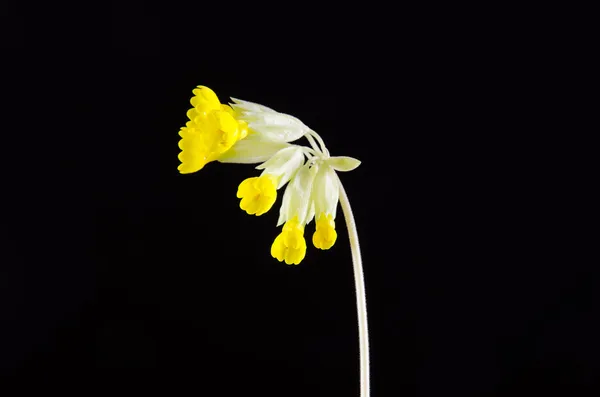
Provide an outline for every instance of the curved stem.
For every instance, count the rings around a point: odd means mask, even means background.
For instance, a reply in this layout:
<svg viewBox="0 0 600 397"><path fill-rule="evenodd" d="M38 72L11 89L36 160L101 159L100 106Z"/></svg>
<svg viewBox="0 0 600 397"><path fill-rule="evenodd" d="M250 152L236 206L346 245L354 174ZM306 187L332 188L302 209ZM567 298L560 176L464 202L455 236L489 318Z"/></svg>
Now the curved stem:
<svg viewBox="0 0 600 397"><path fill-rule="evenodd" d="M329 152L325 145L323 140L317 132L313 130L310 130L309 133L310 134L314 136L317 140L318 141L321 148L321 152L327 156L329 156Z"/></svg>
<svg viewBox="0 0 600 397"><path fill-rule="evenodd" d="M304 152L307 157L309 157L309 159L313 157L318 157L318 154L314 149L303 146L299 146Z"/></svg>
<svg viewBox="0 0 600 397"><path fill-rule="evenodd" d="M354 273L356 294L359 335L360 375L360 397L369 397L370 393L369 356L369 350L368 329L365 286L361 255L356 225L347 195L338 177L340 193L340 201L347 227L351 250Z"/></svg>
<svg viewBox="0 0 600 397"><path fill-rule="evenodd" d="M310 131L304 135L309 142L313 150L320 154L322 154L322 152L312 136L311 137Z"/></svg>

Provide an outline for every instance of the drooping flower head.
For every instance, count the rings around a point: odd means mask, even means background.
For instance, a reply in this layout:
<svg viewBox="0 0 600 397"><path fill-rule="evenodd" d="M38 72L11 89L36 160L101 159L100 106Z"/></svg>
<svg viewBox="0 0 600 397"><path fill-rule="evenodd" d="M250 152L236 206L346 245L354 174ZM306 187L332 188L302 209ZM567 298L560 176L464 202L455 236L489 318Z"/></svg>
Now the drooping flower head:
<svg viewBox="0 0 600 397"><path fill-rule="evenodd" d="M304 232L306 226L315 218L316 228L312 238L313 245L320 249L330 249L337 239L335 220L339 198L339 181L336 171L350 171L361 163L350 157L331 157L321 137L295 117L275 111L265 106L233 98L230 106L221 104L215 93L207 87L198 86L191 101L193 107L187 114L189 120L179 133L181 137L179 158L182 163L178 168L181 173L192 173L201 169L208 163L216 160L223 163L260 164L255 168L262 171L259 176L248 178L240 183L237 190L237 196L240 200L240 208L249 214L259 216L269 211L277 200L277 191L287 184L279 213L278 226L283 225L281 232L275 239L271 247L271 255L278 260L290 264L298 264L305 258L307 247ZM290 143L302 137L308 140L310 147Z"/></svg>

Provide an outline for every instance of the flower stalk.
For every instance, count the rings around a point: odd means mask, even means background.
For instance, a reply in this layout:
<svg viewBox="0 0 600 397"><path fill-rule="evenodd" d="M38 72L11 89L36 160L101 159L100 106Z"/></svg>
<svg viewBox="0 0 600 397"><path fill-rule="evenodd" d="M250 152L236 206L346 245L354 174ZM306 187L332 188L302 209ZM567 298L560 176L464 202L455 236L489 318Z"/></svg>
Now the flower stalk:
<svg viewBox="0 0 600 397"><path fill-rule="evenodd" d="M370 397L370 370L369 347L368 326L364 275L360 250L357 228L347 194L340 180L339 184L340 190L340 202L347 227L351 251L353 266L356 294L357 312L359 336L360 385L360 397Z"/></svg>

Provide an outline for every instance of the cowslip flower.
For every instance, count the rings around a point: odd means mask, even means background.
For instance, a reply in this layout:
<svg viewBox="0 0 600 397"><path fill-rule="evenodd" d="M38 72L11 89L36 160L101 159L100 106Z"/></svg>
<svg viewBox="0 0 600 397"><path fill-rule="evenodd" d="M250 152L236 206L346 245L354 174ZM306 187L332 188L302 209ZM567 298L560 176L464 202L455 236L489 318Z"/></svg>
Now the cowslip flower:
<svg viewBox="0 0 600 397"><path fill-rule="evenodd" d="M356 283L361 363L361 396L369 397L369 372L366 303L358 238L354 221L347 197L336 172L351 171L360 165L360 161L350 157L340 156L331 156L322 138L297 118L255 103L233 98L231 104L222 104L215 93L209 87L199 86L193 91L191 102L193 108L186 112L189 120L179 133L180 137L179 171L183 174L197 172L210 162L253 164L260 164L254 168L261 171L260 175L245 179L238 185L237 196L240 200L240 208L250 215L260 216L268 212L277 201L278 191L285 186L277 224L283 228L271 244L271 256L281 262L297 265L305 258L307 251L305 229L314 218L316 224L311 243L319 250L328 250L337 242L336 222L337 204L341 202L348 228ZM291 144L303 137L307 139L310 146Z"/></svg>
<svg viewBox="0 0 600 397"><path fill-rule="evenodd" d="M316 227L312 238L313 246L323 250L331 248L336 240L335 219L339 196L339 180L335 171L348 171L357 167L361 162L349 157L331 157L320 136L295 117L281 113L262 105L234 98L230 105L222 104L215 93L207 87L198 85L191 100L193 107L186 113L190 120L180 131L180 173L196 172L212 161L253 164L260 163L256 168L263 171L260 175L246 179L239 184L237 191L241 209L252 215L260 216L268 212L276 202L278 190L287 185L282 201L277 226L284 225L281 232L271 245L271 255L278 260L287 264L298 264L305 258L307 246L304 235L305 228L314 218ZM310 147L289 143L306 136Z"/></svg>
<svg viewBox="0 0 600 397"><path fill-rule="evenodd" d="M192 107L187 113L189 120L179 133L181 137L179 144L181 151L179 157L181 164L178 168L181 173L191 173L200 170L209 162L216 160L239 140L247 136L247 124L234 118L234 110L227 105L222 105L214 92L207 87L199 86L193 90L194 95L191 100Z"/></svg>
<svg viewBox="0 0 600 397"><path fill-rule="evenodd" d="M276 190L279 189L289 181L304 161L305 156L301 147L295 146L290 146L276 152L271 158L256 168L264 170L260 176L249 178L240 183L238 190L237 197L242 199L239 206L249 214L262 215L270 209L276 200L277 194Z"/></svg>

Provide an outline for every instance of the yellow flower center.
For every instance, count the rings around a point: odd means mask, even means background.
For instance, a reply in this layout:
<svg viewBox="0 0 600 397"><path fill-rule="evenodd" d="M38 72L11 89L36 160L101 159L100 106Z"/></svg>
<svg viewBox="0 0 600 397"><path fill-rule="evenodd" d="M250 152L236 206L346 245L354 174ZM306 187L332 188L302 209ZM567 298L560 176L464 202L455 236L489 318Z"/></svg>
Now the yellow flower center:
<svg viewBox="0 0 600 397"><path fill-rule="evenodd" d="M316 223L316 230L313 236L313 243L315 247L323 250L331 248L334 244L337 238L337 233L335 230L335 223L333 219L331 214L321 213Z"/></svg>
<svg viewBox="0 0 600 397"><path fill-rule="evenodd" d="M277 179L269 175L264 175L259 177L254 177L246 179L240 183L237 193L237 197L241 199L240 204L240 208L249 214L253 214L258 216L267 212L273 205L276 200L277 194L276 185Z"/></svg>
<svg viewBox="0 0 600 397"><path fill-rule="evenodd" d="M304 231L304 227L299 224L297 216L292 219L287 221L284 226L281 233L277 236L272 245L271 250L271 255L279 261L285 261L286 264L299 264L304 259L306 252L306 242L303 235Z"/></svg>

